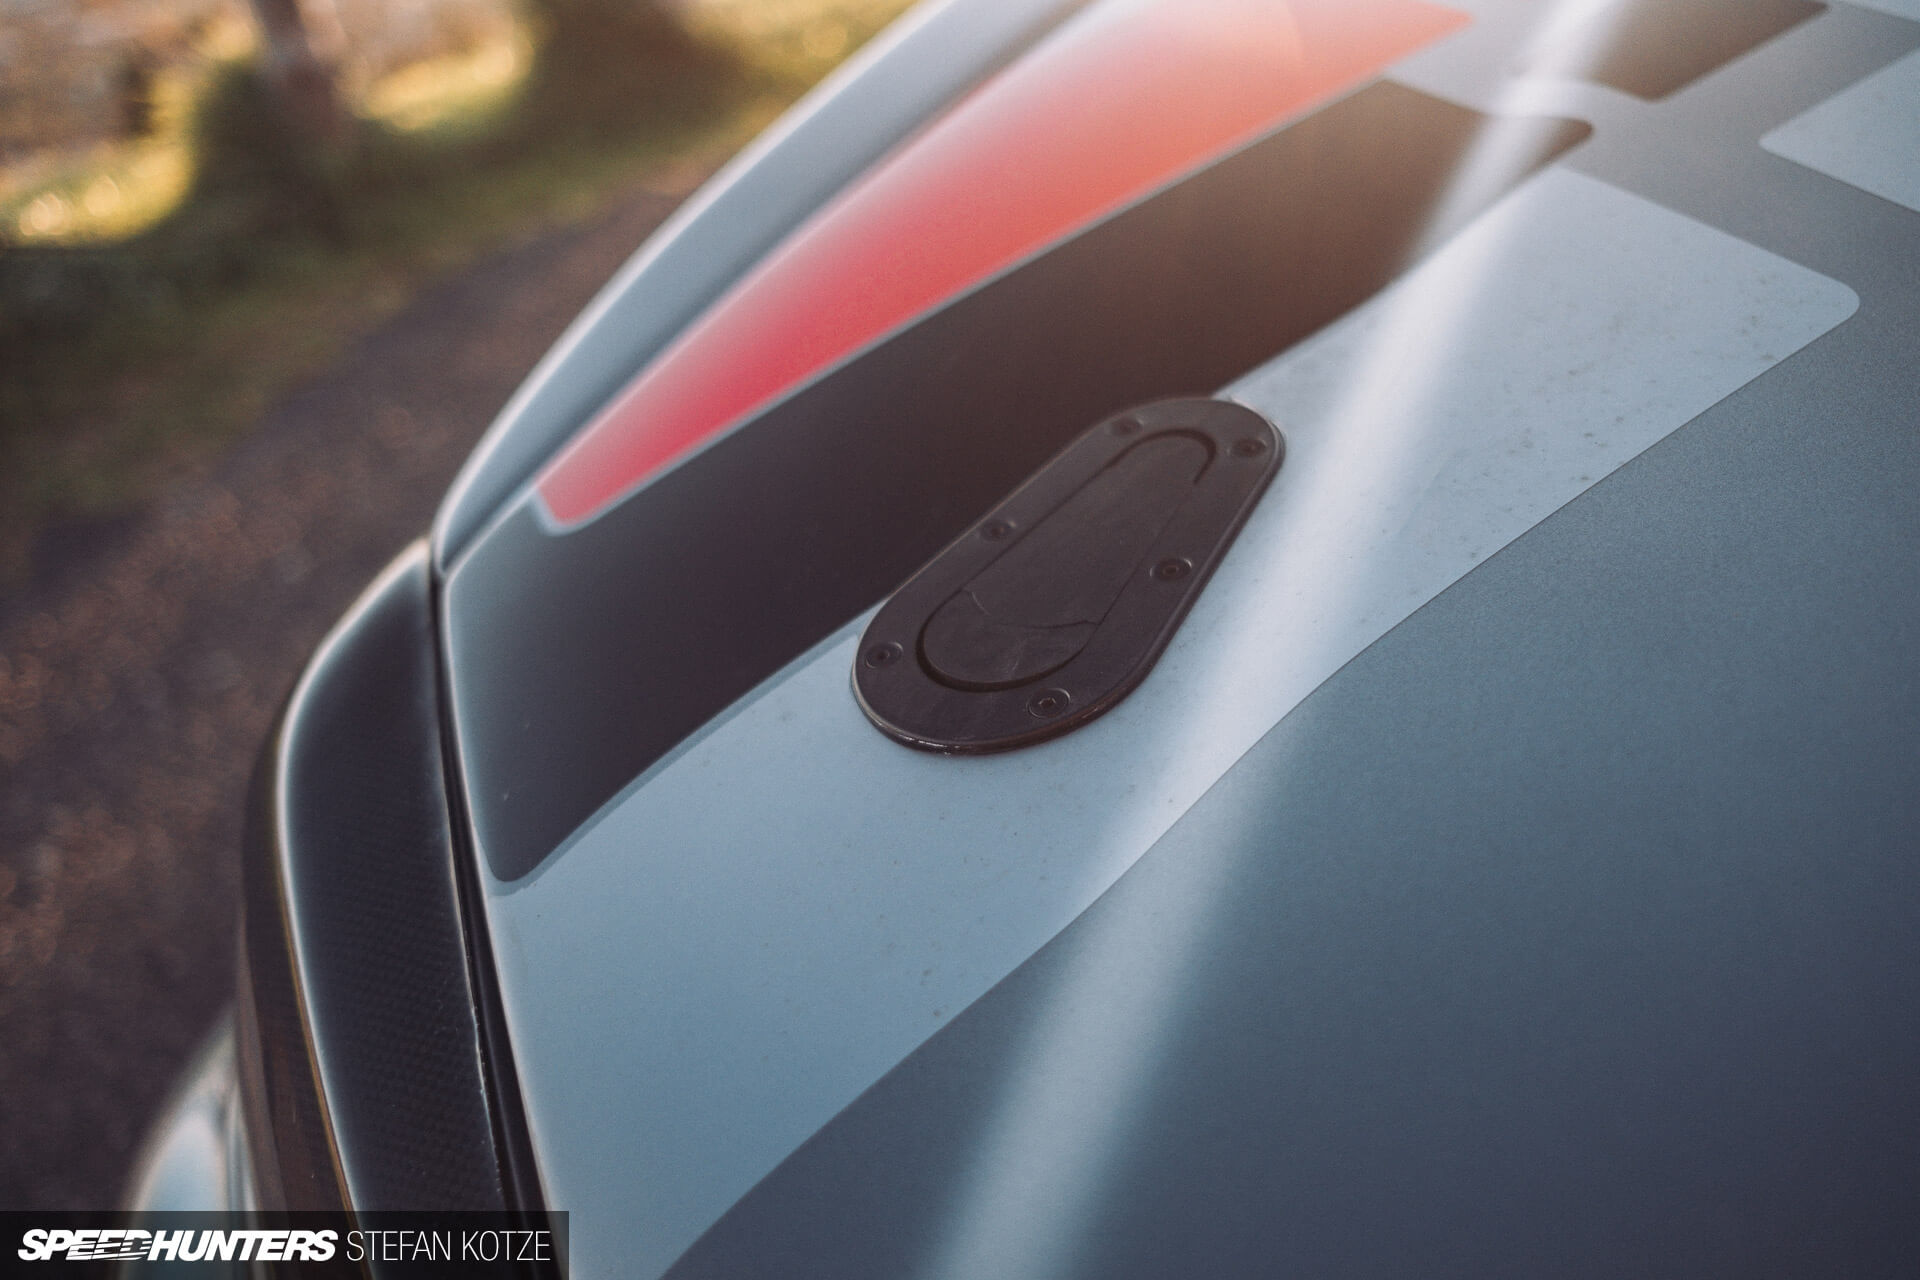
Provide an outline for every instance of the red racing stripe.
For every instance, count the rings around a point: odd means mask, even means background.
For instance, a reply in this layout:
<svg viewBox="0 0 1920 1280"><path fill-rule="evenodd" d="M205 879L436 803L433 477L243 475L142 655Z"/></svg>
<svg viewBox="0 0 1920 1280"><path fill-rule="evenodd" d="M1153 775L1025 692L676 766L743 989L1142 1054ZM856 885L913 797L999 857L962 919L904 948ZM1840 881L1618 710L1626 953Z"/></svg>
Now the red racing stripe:
<svg viewBox="0 0 1920 1280"><path fill-rule="evenodd" d="M1057 241L1379 73L1384 67L1467 22L1466 15L1419 0L1115 0L1076 21L956 106L800 227L645 368L556 458L536 484L548 512L563 527L587 520L701 443L888 333Z"/></svg>

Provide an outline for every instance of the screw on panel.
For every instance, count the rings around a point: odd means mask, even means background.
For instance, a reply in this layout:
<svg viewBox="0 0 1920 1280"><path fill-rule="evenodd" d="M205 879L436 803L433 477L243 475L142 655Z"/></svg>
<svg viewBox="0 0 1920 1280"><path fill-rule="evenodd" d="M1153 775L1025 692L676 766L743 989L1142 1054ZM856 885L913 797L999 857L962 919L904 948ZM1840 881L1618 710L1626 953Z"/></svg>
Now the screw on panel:
<svg viewBox="0 0 1920 1280"><path fill-rule="evenodd" d="M1010 522L1003 520L994 520L982 527L981 534L988 541L1000 541L1010 536L1013 531L1014 527Z"/></svg>
<svg viewBox="0 0 1920 1280"><path fill-rule="evenodd" d="M1026 708L1033 716L1044 719L1055 717L1067 710L1071 702L1071 698L1067 691L1057 688L1051 688L1040 691L1031 697Z"/></svg>
<svg viewBox="0 0 1920 1280"><path fill-rule="evenodd" d="M1192 566L1190 562L1180 558L1166 558L1157 563L1152 571L1153 577L1161 581L1177 581L1185 577L1191 570Z"/></svg>
<svg viewBox="0 0 1920 1280"><path fill-rule="evenodd" d="M878 668L889 664L899 657L902 652L901 645L889 642L871 647L865 652L864 661L869 668Z"/></svg>
<svg viewBox="0 0 1920 1280"><path fill-rule="evenodd" d="M1245 437L1236 441L1231 447L1232 454L1238 457L1245 458L1257 457L1267 451L1269 447L1268 442L1257 437Z"/></svg>

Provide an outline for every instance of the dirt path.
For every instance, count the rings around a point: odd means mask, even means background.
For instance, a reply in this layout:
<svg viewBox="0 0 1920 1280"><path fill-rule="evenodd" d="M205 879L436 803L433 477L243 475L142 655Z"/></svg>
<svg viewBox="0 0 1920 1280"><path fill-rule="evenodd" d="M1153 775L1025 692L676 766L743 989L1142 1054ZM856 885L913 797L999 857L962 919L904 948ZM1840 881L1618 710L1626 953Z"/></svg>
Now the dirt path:
<svg viewBox="0 0 1920 1280"><path fill-rule="evenodd" d="M637 190L600 220L501 252L431 292L353 349L337 368L288 397L211 473L191 481L0 616L0 1209L97 1209L117 1204L134 1146L177 1069L230 997L237 874L235 852L245 780L271 717L315 642L374 572L426 526L440 495L493 413L592 293L677 202L673 196Z"/></svg>

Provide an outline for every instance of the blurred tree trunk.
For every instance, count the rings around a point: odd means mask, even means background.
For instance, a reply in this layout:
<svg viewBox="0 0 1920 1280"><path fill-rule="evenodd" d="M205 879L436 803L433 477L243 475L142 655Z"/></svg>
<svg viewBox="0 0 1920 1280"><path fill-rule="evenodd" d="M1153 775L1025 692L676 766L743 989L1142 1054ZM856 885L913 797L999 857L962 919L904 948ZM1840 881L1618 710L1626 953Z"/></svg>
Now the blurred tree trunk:
<svg viewBox="0 0 1920 1280"><path fill-rule="evenodd" d="M570 127L622 131L647 112L653 99L677 77L711 75L719 69L714 54L691 39L682 21L682 5L669 0L524 0L523 8L540 34L540 53L522 115L531 128Z"/></svg>
<svg viewBox="0 0 1920 1280"><path fill-rule="evenodd" d="M328 149L340 145L346 134L345 121L331 71L317 55L297 0L250 0L263 41L266 79L290 123L305 139Z"/></svg>
<svg viewBox="0 0 1920 1280"><path fill-rule="evenodd" d="M350 167L357 135L341 104L331 66L319 56L299 0L249 0L261 34L264 56L260 79L275 106L288 148L277 167L282 177L284 201L291 214L337 245L348 240L348 223L340 185L341 177Z"/></svg>

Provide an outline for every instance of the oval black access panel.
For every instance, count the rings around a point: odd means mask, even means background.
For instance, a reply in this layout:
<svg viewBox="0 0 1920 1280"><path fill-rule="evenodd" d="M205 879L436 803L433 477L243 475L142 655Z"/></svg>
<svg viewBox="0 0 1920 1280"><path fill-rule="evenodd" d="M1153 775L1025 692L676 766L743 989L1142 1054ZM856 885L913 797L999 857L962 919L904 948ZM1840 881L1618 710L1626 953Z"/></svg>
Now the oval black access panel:
<svg viewBox="0 0 1920 1280"><path fill-rule="evenodd" d="M1160 655L1283 459L1284 441L1269 421L1244 406L1210 398L1160 401L1119 414L1083 434L897 591L881 608L865 633L854 663L854 689L865 714L886 734L907 745L945 752L986 752L1027 745L1070 731L1105 712L1139 684Z"/></svg>

